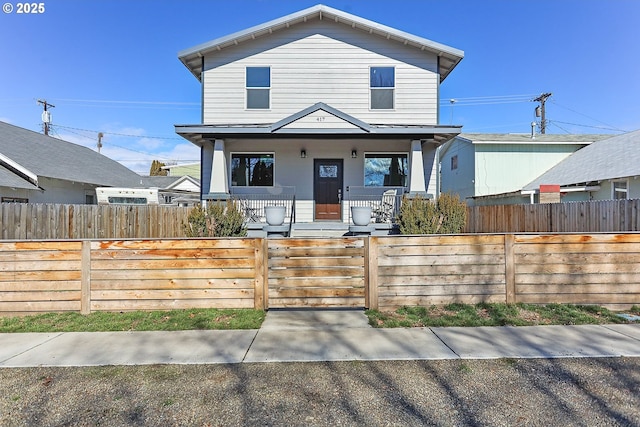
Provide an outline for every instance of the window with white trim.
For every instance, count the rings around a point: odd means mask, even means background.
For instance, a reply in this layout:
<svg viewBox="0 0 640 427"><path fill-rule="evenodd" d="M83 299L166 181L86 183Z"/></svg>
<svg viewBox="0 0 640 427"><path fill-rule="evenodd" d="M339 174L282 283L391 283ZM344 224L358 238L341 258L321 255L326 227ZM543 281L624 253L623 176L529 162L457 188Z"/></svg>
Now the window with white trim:
<svg viewBox="0 0 640 427"><path fill-rule="evenodd" d="M270 80L270 67L246 67L246 105L247 109L270 109L270 89L271 85Z"/></svg>
<svg viewBox="0 0 640 427"><path fill-rule="evenodd" d="M370 105L371 109L394 109L395 76L395 67L370 67Z"/></svg>
<svg viewBox="0 0 640 427"><path fill-rule="evenodd" d="M626 180L623 180L619 181L613 181L612 184L613 199L627 199L628 197L628 181Z"/></svg>
<svg viewBox="0 0 640 427"><path fill-rule="evenodd" d="M233 153L231 159L231 174L232 186L273 186L274 180L274 167L275 159L273 153Z"/></svg>
<svg viewBox="0 0 640 427"><path fill-rule="evenodd" d="M405 153L365 153L364 164L364 186L406 186L407 182L408 166L408 155Z"/></svg>

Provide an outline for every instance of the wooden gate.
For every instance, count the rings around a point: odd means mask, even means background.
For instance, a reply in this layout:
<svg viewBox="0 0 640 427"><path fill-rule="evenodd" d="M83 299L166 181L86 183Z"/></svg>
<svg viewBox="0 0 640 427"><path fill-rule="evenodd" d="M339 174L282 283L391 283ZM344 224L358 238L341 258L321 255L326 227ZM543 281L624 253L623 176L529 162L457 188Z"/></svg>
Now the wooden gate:
<svg viewBox="0 0 640 427"><path fill-rule="evenodd" d="M365 307L365 266L367 262L365 255L365 238L354 238L308 239L268 239L268 294L265 306L271 308L296 307Z"/></svg>

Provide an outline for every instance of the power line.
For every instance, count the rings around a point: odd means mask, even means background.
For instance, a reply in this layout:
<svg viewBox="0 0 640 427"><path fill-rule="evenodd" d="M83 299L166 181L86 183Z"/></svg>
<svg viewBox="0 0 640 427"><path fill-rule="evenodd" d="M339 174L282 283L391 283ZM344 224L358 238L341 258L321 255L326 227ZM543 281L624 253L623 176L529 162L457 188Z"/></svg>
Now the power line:
<svg viewBox="0 0 640 427"><path fill-rule="evenodd" d="M161 156L157 154L150 153L137 150L111 143L110 142L109 146L119 148L128 151L133 152L154 158L159 158L165 160L174 160L167 157ZM75 129L76 130L95 133L95 131L88 130L84 129L73 128L57 125L54 126L57 128L63 128L74 134L90 140L95 142L95 138L85 135L72 131ZM148 158L146 159L136 159L139 160L149 160ZM104 132L97 132L98 134L101 133L106 133ZM139 135L134 137L140 137ZM114 135L119 135L117 134L111 134Z"/></svg>
<svg viewBox="0 0 640 427"><path fill-rule="evenodd" d="M559 104L554 100L550 101L555 105L587 118L610 127L612 131L613 130L617 130L622 132L626 132L628 131L622 129L616 128L612 125L595 118L579 112L575 110L565 106Z"/></svg>
<svg viewBox="0 0 640 427"><path fill-rule="evenodd" d="M554 120L549 120L548 123L553 123L557 126L560 127L556 124L559 123L574 126L592 128L597 129L614 131L623 132L628 132L617 128L612 128L600 126L593 126L574 123L560 121Z"/></svg>
<svg viewBox="0 0 640 427"><path fill-rule="evenodd" d="M501 95L499 96L466 97L458 98L454 98L446 100L444 99L440 100L441 105L453 104L472 105L487 105L508 103L531 102L531 97L535 95Z"/></svg>
<svg viewBox="0 0 640 427"><path fill-rule="evenodd" d="M115 104L129 104L152 105L172 105L195 106L200 106L200 103L192 102L161 101L142 101L120 100L102 100L80 99L58 98L54 98L58 101L65 102L74 102L97 103L102 103L106 104L110 103Z"/></svg>
<svg viewBox="0 0 640 427"><path fill-rule="evenodd" d="M81 131L88 132L97 133L95 134L101 133L109 135L137 138L157 139L162 140L184 140L180 137L166 137L156 136L138 135L109 132L100 131L85 129L66 126L56 124L56 127Z"/></svg>

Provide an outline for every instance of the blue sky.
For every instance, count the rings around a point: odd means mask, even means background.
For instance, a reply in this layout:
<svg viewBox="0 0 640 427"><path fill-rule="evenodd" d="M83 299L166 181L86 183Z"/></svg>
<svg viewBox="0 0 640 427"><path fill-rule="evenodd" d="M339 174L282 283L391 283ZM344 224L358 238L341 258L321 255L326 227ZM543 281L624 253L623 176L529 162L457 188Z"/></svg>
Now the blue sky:
<svg viewBox="0 0 640 427"><path fill-rule="evenodd" d="M200 123L200 84L177 58L178 51L315 5L320 1L294 0L127 0L44 0L44 14L17 14L15 0L1 0L14 6L13 13L0 13L0 120L40 132L42 107L36 101L43 98L52 104L53 135L95 149L98 131L104 133L102 153L141 173L148 173L151 160L191 162L199 160L198 148L174 134L173 124ZM633 0L466 0L398 0L393 2L373 0L325 0L323 4L465 51L465 58L441 86L441 124L462 124L465 132L529 133L536 103L529 101L545 91L554 93L547 103L548 133L617 133L639 129L640 71L640 2Z"/></svg>

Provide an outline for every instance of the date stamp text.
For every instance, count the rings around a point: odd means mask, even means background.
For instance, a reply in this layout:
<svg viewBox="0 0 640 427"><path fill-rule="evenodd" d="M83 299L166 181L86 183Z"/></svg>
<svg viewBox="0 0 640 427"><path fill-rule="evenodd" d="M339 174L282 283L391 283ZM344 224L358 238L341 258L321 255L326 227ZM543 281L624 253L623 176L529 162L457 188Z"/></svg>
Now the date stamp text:
<svg viewBox="0 0 640 427"><path fill-rule="evenodd" d="M20 2L16 3L6 2L2 5L2 9L5 14L32 14L44 14L46 10L45 2Z"/></svg>

